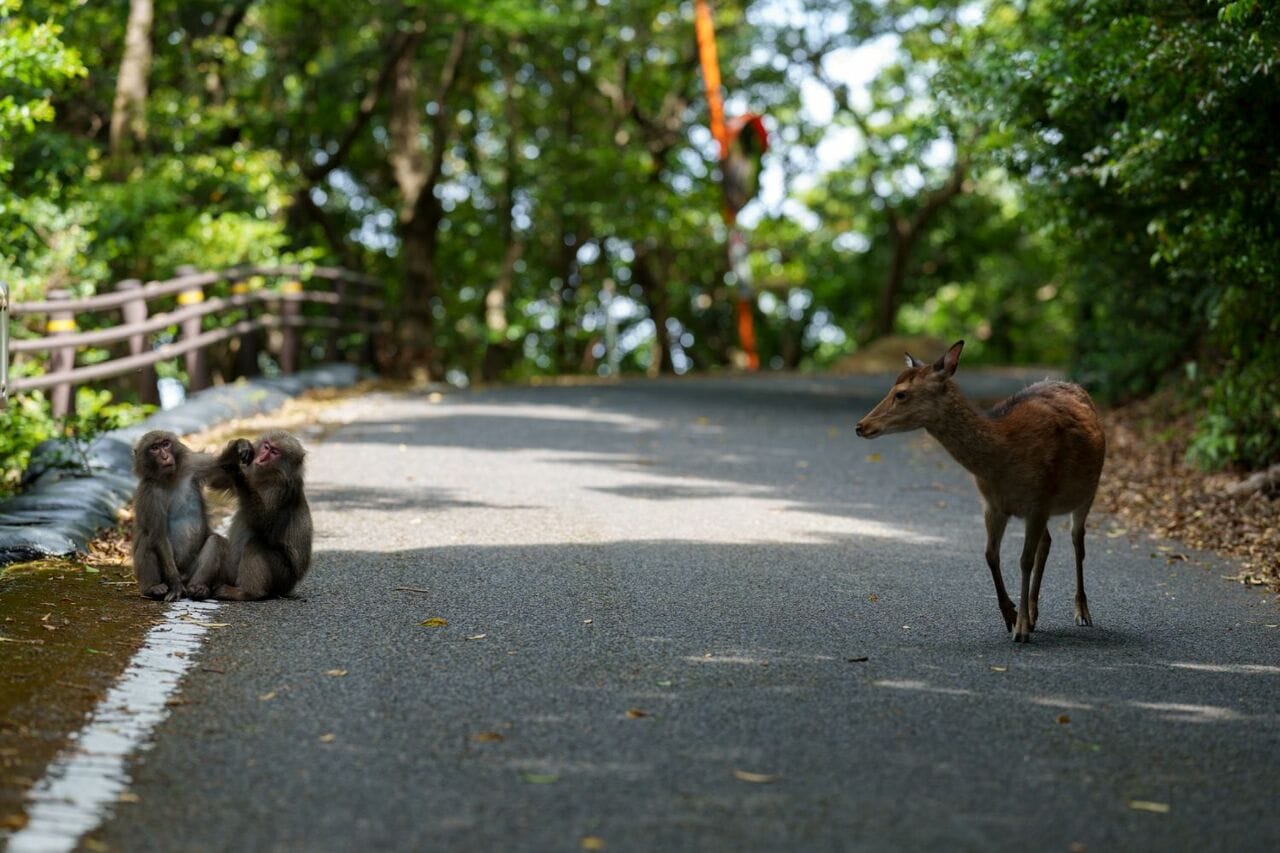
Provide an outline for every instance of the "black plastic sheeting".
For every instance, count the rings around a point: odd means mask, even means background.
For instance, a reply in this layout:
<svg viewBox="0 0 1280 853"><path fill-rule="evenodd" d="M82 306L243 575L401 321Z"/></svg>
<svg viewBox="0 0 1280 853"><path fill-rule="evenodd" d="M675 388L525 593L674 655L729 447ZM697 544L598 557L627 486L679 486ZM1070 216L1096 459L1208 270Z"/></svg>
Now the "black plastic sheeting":
<svg viewBox="0 0 1280 853"><path fill-rule="evenodd" d="M147 430L162 429L182 434L203 430L223 421L276 410L290 398L312 388L353 386L363 375L354 365L338 364L319 367L287 377L254 380L212 388L192 395L180 407L157 413L138 425L103 434L88 449L89 473L70 471L57 463L71 452L61 441L47 441L36 448L23 479L24 492L0 503L0 566L42 558L68 556L83 552L95 532L115 524L118 510L130 500L137 481L132 473L132 446Z"/></svg>

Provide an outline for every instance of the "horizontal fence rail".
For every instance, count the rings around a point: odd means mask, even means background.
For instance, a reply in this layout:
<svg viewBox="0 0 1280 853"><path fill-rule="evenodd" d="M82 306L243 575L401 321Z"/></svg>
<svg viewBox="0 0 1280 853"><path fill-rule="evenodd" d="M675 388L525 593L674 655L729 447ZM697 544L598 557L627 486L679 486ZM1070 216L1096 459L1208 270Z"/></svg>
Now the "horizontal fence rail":
<svg viewBox="0 0 1280 853"><path fill-rule="evenodd" d="M358 333L362 339L359 360L371 362L375 337L383 330L384 307L380 282L368 276L333 267L243 265L220 271L181 270L173 279L143 283L132 279L117 283L115 291L77 299L57 290L40 302L10 303L4 284L0 282L0 393L13 394L51 388L51 402L55 417L71 411L73 385L135 374L141 402L158 401L154 364L182 356L185 364L190 392L210 385L207 353L217 345L236 341L234 366L229 369L236 375L255 375L262 331L278 331L274 356L282 373L293 373L299 366L302 329L328 331L324 346L326 359L338 358L344 334ZM8 357L48 353L44 374L8 379ZM44 336L9 338L8 319L44 315ZM107 347L127 342L129 354L76 366L78 349ZM119 311L122 323L81 333L75 316ZM223 315L235 311L234 323L204 329L204 318ZM148 302L172 298L177 307L154 315L148 311ZM205 297L206 287L227 284L230 295ZM178 339L153 341L154 335L177 327ZM306 305L324 306L324 315L303 312ZM262 286L269 279L278 281L278 287Z"/></svg>

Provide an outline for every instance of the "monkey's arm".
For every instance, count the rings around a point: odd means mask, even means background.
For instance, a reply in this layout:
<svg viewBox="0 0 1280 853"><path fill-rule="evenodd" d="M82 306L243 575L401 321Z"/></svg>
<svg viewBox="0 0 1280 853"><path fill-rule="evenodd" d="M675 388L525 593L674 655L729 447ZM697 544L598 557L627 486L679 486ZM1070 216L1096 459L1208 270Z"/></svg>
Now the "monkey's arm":
<svg viewBox="0 0 1280 853"><path fill-rule="evenodd" d="M185 587L177 567L170 540L167 534L167 521L164 508L152 500L141 499L135 506L135 515L141 522L142 530L140 536L145 544L146 549L153 555L159 566L168 590L164 600L171 601L178 599L185 593Z"/></svg>
<svg viewBox="0 0 1280 853"><path fill-rule="evenodd" d="M230 475L224 466L225 451L221 454L215 454L199 452L191 452L188 457L190 469L197 482L216 490L225 491L233 491L235 487Z"/></svg>

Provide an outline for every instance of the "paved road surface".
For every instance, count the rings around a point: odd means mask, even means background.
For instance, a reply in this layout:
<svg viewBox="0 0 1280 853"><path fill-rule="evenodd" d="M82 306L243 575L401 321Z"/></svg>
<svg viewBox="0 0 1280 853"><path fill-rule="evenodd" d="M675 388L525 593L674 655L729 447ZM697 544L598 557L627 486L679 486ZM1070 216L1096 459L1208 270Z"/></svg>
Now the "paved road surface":
<svg viewBox="0 0 1280 853"><path fill-rule="evenodd" d="M1063 850L1280 850L1280 613L1267 597L1221 580L1229 565L1168 565L1151 541L1109 538L1101 518L1092 529L1086 581L1096 628L1073 626L1069 538L1057 519L1038 632L1021 648L1004 632L985 565L979 503L970 480L923 434L862 441L852 428L884 386L882 380L766 378L500 390L444 396L376 396L345 407L351 421L312 443L309 486L318 531L317 558L296 599L225 607L183 697L135 768L137 803L124 803L97 836L114 848L167 850L579 850L602 841L612 850ZM1011 581L1021 533L1012 527L1004 548Z"/></svg>

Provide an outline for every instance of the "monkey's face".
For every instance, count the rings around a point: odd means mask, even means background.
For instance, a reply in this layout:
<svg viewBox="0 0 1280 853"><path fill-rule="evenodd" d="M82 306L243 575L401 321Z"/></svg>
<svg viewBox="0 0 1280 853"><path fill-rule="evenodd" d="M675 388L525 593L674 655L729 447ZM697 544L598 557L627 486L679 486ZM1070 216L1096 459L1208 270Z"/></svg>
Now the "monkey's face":
<svg viewBox="0 0 1280 853"><path fill-rule="evenodd" d="M279 469L290 471L297 469L300 465L305 453L300 444L292 435L282 432L272 432L262 437L255 445L252 465L257 469Z"/></svg>
<svg viewBox="0 0 1280 853"><path fill-rule="evenodd" d="M253 465L261 467L268 467L277 464L281 455L281 449L268 438L264 438L259 441L255 451Z"/></svg>
<svg viewBox="0 0 1280 853"><path fill-rule="evenodd" d="M135 471L141 477L169 475L175 471L180 463L182 454L185 449L181 442L171 433L160 431L154 431L146 434L135 449Z"/></svg>

